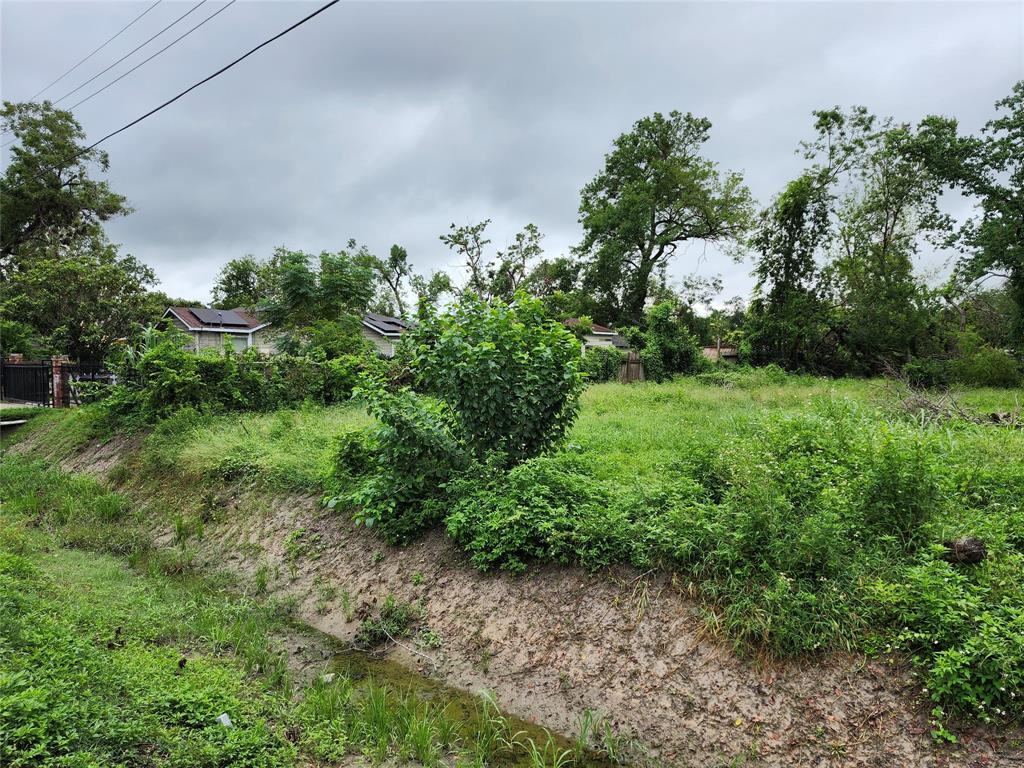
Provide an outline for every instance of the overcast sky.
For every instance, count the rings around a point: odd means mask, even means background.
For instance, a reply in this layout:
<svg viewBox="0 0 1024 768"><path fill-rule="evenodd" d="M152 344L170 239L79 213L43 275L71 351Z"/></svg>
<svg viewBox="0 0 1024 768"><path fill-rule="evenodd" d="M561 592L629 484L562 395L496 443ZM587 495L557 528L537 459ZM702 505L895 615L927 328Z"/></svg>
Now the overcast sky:
<svg viewBox="0 0 1024 768"><path fill-rule="evenodd" d="M311 251L336 250L353 237L383 255L393 242L404 244L419 271L453 265L438 237L449 225L491 218L494 244L501 247L528 221L541 227L548 256L562 254L581 238L577 217L579 190L598 170L613 138L646 113L676 109L709 117L714 126L706 154L724 168L741 171L762 203L798 171L797 142L810 136L812 109L863 104L878 113L915 121L927 113L954 115L972 131L993 115L993 104L1024 76L1024 2L904 3L525 3L355 2L345 0L218 78L104 145L111 158L109 181L137 210L107 227L112 240L156 269L163 291L204 301L222 263L247 253L266 257L278 244ZM90 138L98 138L142 114L318 7L319 3L241 1L158 57L75 111ZM2 1L2 98L27 100L153 2L16 2ZM163 1L130 29L42 96L57 99L110 64L196 4ZM750 292L749 264L738 265L697 244L676 258L670 274L723 275L725 298ZM59 105L69 107L224 5L209 0L173 28Z"/></svg>

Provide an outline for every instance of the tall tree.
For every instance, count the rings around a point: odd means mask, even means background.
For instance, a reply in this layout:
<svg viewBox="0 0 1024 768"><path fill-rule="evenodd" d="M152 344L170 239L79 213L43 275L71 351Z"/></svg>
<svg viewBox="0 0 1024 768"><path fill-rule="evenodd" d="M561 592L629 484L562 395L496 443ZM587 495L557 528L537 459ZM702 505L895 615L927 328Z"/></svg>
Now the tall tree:
<svg viewBox="0 0 1024 768"><path fill-rule="evenodd" d="M912 150L919 141L917 133L908 125L884 121L869 134L850 171L852 190L840 199L837 209L836 251L832 265L842 307L844 342L854 368L862 372L876 372L888 365L900 365L912 356L930 352L929 317L934 311L934 297L914 275L913 260L925 242L939 243L950 234L952 222L937 205L944 183Z"/></svg>
<svg viewBox="0 0 1024 768"><path fill-rule="evenodd" d="M488 293L487 261L484 254L485 247L492 242L483 235L491 220L487 219L476 224L461 226L451 222L448 233L440 236L440 240L455 253L462 258L462 266L467 270L468 276L466 290L482 297L486 297Z"/></svg>
<svg viewBox="0 0 1024 768"><path fill-rule="evenodd" d="M153 271L130 256L120 256L114 246L91 239L84 248L70 254L65 248L52 255L37 255L14 273L0 294L0 315L10 319L16 318L34 329L46 352L67 354L75 360L101 360L116 341L131 336L140 323L151 320L147 288L156 282Z"/></svg>
<svg viewBox="0 0 1024 768"><path fill-rule="evenodd" d="M511 301L515 294L523 285L529 273L529 265L541 256L543 251L540 243L543 237L536 225L529 223L521 231L516 234L512 243L503 251L498 251L496 261L489 269L489 290L492 296L501 298L506 302Z"/></svg>
<svg viewBox="0 0 1024 768"><path fill-rule="evenodd" d="M412 279L413 274L406 249L396 244L391 246L387 260L374 257L372 264L388 295L385 300L389 306L389 313L393 314L397 310L398 317L407 318L406 306L403 296L405 289L405 284Z"/></svg>
<svg viewBox="0 0 1024 768"><path fill-rule="evenodd" d="M423 275L415 274L410 278L410 284L417 297L417 314L424 314L434 307L442 295L455 293L455 289L448 273L442 270L432 272L429 277Z"/></svg>
<svg viewBox="0 0 1024 768"><path fill-rule="evenodd" d="M755 294L747 324L748 336L755 360L777 362L791 371L813 365L812 351L820 342L823 332L825 306L818 262L828 238L830 198L826 179L820 173L808 172L788 184L786 188L761 215L757 229L750 242L757 255L754 268Z"/></svg>
<svg viewBox="0 0 1024 768"><path fill-rule="evenodd" d="M584 282L616 315L606 319L627 324L640 321L652 279L662 270L681 244L695 240L707 242L733 242L746 231L751 214L751 196L738 173L720 173L716 165L699 154L710 133L711 121L675 111L664 117L660 112L635 122L632 130L617 137L601 171L582 189L579 213L585 236L578 252L588 260Z"/></svg>
<svg viewBox="0 0 1024 768"><path fill-rule="evenodd" d="M993 276L1005 279L1010 293L1020 309L1024 310L1024 148L1024 79L1015 84L1010 95L996 103L996 109L1001 113L986 124L980 136L958 136L956 119L930 116L921 123L918 144L913 148L937 175L976 200L980 211L959 229L955 242L966 252L958 263L955 279L966 285ZM1024 347L1024 311L1018 311L1015 333L1017 347Z"/></svg>
<svg viewBox="0 0 1024 768"><path fill-rule="evenodd" d="M241 258L229 260L218 274L212 290L214 306L221 309L244 308L255 308L268 297L272 289L276 265L274 258L266 261L259 260L250 254Z"/></svg>
<svg viewBox="0 0 1024 768"><path fill-rule="evenodd" d="M111 191L107 182L90 179L89 165L94 163L102 172L107 170L109 162L106 152L86 149L84 131L70 112L57 109L48 102L17 104L5 101L0 116L0 126L14 135L15 143L11 149L11 158L0 181L0 196L3 200L3 215L0 224L0 276L6 277L17 271L36 253L50 259L55 254L54 246L72 247L84 241L102 237L102 221L130 212L124 197Z"/></svg>
<svg viewBox="0 0 1024 768"><path fill-rule="evenodd" d="M320 321L334 322L346 317L360 315L373 297L376 281L367 249L350 240L347 248L336 253L324 252L316 257L304 252L278 248L275 252L276 263L270 294L262 305L266 319L279 329L299 329Z"/></svg>
<svg viewBox="0 0 1024 768"><path fill-rule="evenodd" d="M464 290L488 301L497 297L509 302L528 278L531 263L542 256L541 241L543 237L536 225L529 223L515 236L511 244L504 250L497 250L493 259L486 256L486 247L492 241L485 237L485 232L492 220L488 219L476 224L460 226L451 223L449 233L440 236L441 241L461 257L463 266L467 271L469 277Z"/></svg>

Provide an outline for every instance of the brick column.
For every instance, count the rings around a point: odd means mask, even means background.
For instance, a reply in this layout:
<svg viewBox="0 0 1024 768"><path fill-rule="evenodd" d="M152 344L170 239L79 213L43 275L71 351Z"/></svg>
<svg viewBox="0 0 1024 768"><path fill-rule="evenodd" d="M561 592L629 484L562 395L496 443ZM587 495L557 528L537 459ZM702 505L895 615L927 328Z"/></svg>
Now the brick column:
<svg viewBox="0 0 1024 768"><path fill-rule="evenodd" d="M51 357L52 373L53 407L58 408L64 407L64 386L63 363L69 362L69 357L63 356L55 356Z"/></svg>

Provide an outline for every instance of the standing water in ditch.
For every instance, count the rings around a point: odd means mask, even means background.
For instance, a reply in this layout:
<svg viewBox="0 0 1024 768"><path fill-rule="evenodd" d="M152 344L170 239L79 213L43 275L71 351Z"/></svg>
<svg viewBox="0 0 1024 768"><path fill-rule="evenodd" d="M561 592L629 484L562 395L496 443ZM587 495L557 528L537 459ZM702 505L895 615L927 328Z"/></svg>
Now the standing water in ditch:
<svg viewBox="0 0 1024 768"><path fill-rule="evenodd" d="M409 756L422 760L415 747L421 729L424 744L432 736L451 748L458 740L470 744L470 765L496 765L510 768L550 766L573 766L591 768L606 768L627 765L621 753L625 745L603 721L589 713L581 719L579 732L570 738L500 711L497 702L487 693L476 694L451 687L413 671L396 661L353 649L336 653L329 669L341 680L351 681L353 695L360 699L365 712L379 710L379 715L368 720L380 722L382 733L397 727L408 730Z"/></svg>

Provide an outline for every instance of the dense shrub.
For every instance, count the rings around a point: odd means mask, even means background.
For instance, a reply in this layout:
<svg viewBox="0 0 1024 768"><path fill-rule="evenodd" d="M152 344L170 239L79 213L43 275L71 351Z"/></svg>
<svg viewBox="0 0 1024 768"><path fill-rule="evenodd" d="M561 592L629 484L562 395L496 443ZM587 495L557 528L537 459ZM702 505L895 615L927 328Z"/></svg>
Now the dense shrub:
<svg viewBox="0 0 1024 768"><path fill-rule="evenodd" d="M174 333L149 332L139 346L129 348L114 365L119 382L111 388L106 401L111 412L121 421L148 424L168 417L181 409L190 408L208 412L255 410L271 410L298 405L307 401L330 404L347 400L363 375L381 379L386 373L386 363L371 355L347 355L331 359L283 354L269 356L250 350L239 354L228 348L220 352L209 350L196 354L183 348L181 335Z"/></svg>
<svg viewBox="0 0 1024 768"><path fill-rule="evenodd" d="M551 446L565 433L576 415L582 383L580 372L580 347L572 333L559 323L547 319L540 301L520 294L510 306L498 300L487 303L471 295L461 299L448 313L426 315L406 342L416 347L413 365L420 384L449 405L457 431L471 451L480 459L492 452L503 453L512 464L530 457Z"/></svg>
<svg viewBox="0 0 1024 768"><path fill-rule="evenodd" d="M587 349L582 358L581 370L588 382L605 382L617 380L622 363L625 358L625 353L612 346L600 346Z"/></svg>
<svg viewBox="0 0 1024 768"><path fill-rule="evenodd" d="M1021 367L1013 357L1002 350L996 349L988 345L973 331L959 333L956 338L957 354L949 363L950 378L958 383L971 386L1013 387L1021 383Z"/></svg>
<svg viewBox="0 0 1024 768"><path fill-rule="evenodd" d="M378 446L370 434L368 430L351 430L335 435L334 464L337 474L349 478L365 477L374 467Z"/></svg>
<svg viewBox="0 0 1024 768"><path fill-rule="evenodd" d="M1021 702L1010 693L1024 678L1024 591L1018 577L1024 561L1024 466L982 469L957 462L948 432L902 421L884 422L879 413L839 400L821 400L796 415L758 417L731 439L694 447L692 456L681 456L640 485L598 478L591 469L593 454L568 451L531 459L510 470L477 464L447 481L445 497L437 499L450 535L480 568L521 571L532 562L570 563L592 568L626 562L641 568L664 566L686 573L714 609L709 621L743 647L756 647L783 656L832 649L886 646L908 650L939 710L1000 718L1024 715ZM942 541L971 533L981 535L989 547L989 561L968 571L941 561ZM985 429L964 424L959 429Z"/></svg>
<svg viewBox="0 0 1024 768"><path fill-rule="evenodd" d="M704 361L698 341L682 320L674 316L675 308L671 303L666 302L652 306L647 315L647 327L641 336L642 346L640 357L644 365L645 378L654 381L662 381L674 374L685 373L692 373L703 367Z"/></svg>
<svg viewBox="0 0 1024 768"><path fill-rule="evenodd" d="M333 507L340 503L356 507L355 520L369 527L376 525L390 543L408 542L423 531L439 523L443 515L442 508L431 502L442 494L445 482L467 464L465 448L456 438L450 411L441 404L408 391L390 392L380 386L360 391L379 424L372 436L374 471L352 491L334 498L328 505ZM349 457L363 453L365 446L358 448L343 443L342 448ZM369 458L362 454L358 461Z"/></svg>
<svg viewBox="0 0 1024 768"><path fill-rule="evenodd" d="M913 358L904 363L901 369L901 374L912 387L921 388L930 388L945 387L951 383L951 373L948 361L937 358Z"/></svg>
<svg viewBox="0 0 1024 768"><path fill-rule="evenodd" d="M744 364L735 365L727 363L718 363L709 370L697 373L694 378L702 384L727 388L750 389L767 386L778 386L786 384L808 383L815 381L813 377L788 374L781 368L773 363L759 367L751 367Z"/></svg>
<svg viewBox="0 0 1024 768"><path fill-rule="evenodd" d="M913 387L942 387L952 384L985 387L1012 387L1020 384L1022 376L1021 366L1013 356L1006 352L986 344L976 332L969 330L955 334L953 352L941 357L914 358L903 365L902 372Z"/></svg>
<svg viewBox="0 0 1024 768"><path fill-rule="evenodd" d="M522 571L529 561L582 562L593 568L619 560L628 542L618 539L625 532L608 525L608 493L593 482L581 460L568 453L551 457L539 457L529 460L506 473L497 468L476 467L450 486L452 503L445 524L451 537L470 553L474 564L485 570L497 567L515 571Z"/></svg>

